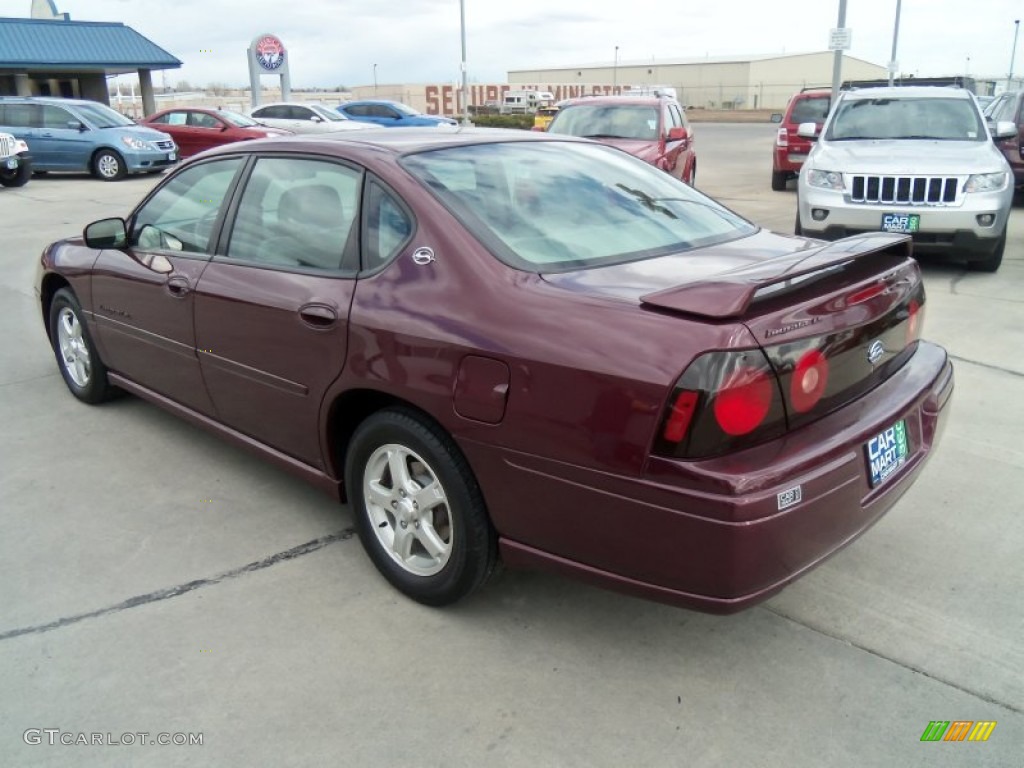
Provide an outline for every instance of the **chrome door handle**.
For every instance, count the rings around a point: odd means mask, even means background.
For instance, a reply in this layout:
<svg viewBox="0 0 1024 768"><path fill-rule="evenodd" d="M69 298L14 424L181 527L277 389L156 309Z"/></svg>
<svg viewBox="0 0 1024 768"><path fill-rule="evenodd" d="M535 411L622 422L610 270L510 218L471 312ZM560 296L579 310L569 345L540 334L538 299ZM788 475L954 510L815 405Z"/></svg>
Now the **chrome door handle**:
<svg viewBox="0 0 1024 768"><path fill-rule="evenodd" d="M190 292L191 288L190 284L187 278L180 276L175 276L168 279L166 286L171 295L179 298L183 298Z"/></svg>
<svg viewBox="0 0 1024 768"><path fill-rule="evenodd" d="M338 319L338 314L334 309L324 304L318 303L310 303L302 306L299 310L300 317L305 324L314 328L326 328L335 324Z"/></svg>

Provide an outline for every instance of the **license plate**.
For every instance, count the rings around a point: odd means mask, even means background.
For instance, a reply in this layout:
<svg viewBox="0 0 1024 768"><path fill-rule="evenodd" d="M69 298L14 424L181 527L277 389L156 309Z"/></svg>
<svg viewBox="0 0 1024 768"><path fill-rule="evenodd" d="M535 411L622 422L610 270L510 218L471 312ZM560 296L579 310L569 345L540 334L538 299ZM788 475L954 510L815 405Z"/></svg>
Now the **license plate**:
<svg viewBox="0 0 1024 768"><path fill-rule="evenodd" d="M175 161L176 159L176 153L171 152L168 156L168 160L171 161Z"/></svg>
<svg viewBox="0 0 1024 768"><path fill-rule="evenodd" d="M5 164L8 169L16 169L19 164L19 159L16 157L11 157L6 160Z"/></svg>
<svg viewBox="0 0 1024 768"><path fill-rule="evenodd" d="M904 214L888 213L882 215L881 229L886 232L903 233L915 233L919 231L920 225L920 215L916 214Z"/></svg>
<svg viewBox="0 0 1024 768"><path fill-rule="evenodd" d="M904 420L900 420L868 441L865 446L866 457L870 476L870 486L874 488L896 473L899 468L905 464L909 453L909 443L906 427Z"/></svg>

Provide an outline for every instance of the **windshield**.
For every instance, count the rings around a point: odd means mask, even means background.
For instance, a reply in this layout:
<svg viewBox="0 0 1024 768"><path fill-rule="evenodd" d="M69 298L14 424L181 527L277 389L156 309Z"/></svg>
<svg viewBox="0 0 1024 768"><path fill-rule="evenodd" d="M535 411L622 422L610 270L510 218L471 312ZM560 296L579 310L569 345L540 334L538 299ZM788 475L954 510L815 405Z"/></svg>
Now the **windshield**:
<svg viewBox="0 0 1024 768"><path fill-rule="evenodd" d="M653 140L658 138L658 111L656 107L639 105L580 104L561 109L548 129L550 133L584 137Z"/></svg>
<svg viewBox="0 0 1024 768"><path fill-rule="evenodd" d="M76 112L96 129L124 126L131 126L136 125L133 121L105 105L96 103L85 105L79 104L75 106Z"/></svg>
<svg viewBox="0 0 1024 768"><path fill-rule="evenodd" d="M498 143L446 148L410 155L402 161L404 167L423 182L500 260L513 267L529 271L561 271L643 259L731 240L754 232L757 228L679 180L623 152L600 145L559 141Z"/></svg>
<svg viewBox="0 0 1024 768"><path fill-rule="evenodd" d="M317 105L308 105L316 114L329 121L343 121L349 119L336 111Z"/></svg>
<svg viewBox="0 0 1024 768"><path fill-rule="evenodd" d="M218 110L217 115L234 126L243 127L250 127L260 125L256 121L246 116L227 110Z"/></svg>
<svg viewBox="0 0 1024 768"><path fill-rule="evenodd" d="M986 134L979 115L972 101L967 98L905 97L842 99L829 126L825 139L837 141L865 139L922 139L968 141L985 141Z"/></svg>

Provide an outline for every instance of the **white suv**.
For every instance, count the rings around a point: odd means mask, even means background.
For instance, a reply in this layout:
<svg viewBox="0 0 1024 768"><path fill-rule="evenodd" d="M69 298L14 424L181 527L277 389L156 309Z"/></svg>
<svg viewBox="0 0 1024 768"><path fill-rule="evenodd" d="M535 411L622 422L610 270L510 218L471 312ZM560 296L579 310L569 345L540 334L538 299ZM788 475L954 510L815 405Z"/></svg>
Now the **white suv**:
<svg viewBox="0 0 1024 768"><path fill-rule="evenodd" d="M801 124L797 135L817 139L799 175L796 233L829 240L864 232L885 231L911 234L916 251L954 254L966 259L972 268L994 272L1001 264L1013 194L1012 175L1008 164L996 145L972 95L963 89L943 87L893 87L843 91L818 136L814 122ZM1000 124L995 131L997 139L1008 127Z"/></svg>

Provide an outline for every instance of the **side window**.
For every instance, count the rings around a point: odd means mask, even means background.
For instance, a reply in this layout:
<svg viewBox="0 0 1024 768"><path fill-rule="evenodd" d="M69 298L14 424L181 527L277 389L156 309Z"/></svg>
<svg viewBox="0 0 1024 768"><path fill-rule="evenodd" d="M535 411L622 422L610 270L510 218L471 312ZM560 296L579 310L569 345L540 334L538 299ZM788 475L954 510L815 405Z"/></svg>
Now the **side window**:
<svg viewBox="0 0 1024 768"><path fill-rule="evenodd" d="M6 126L18 128L32 128L41 126L41 112L38 105L30 104L9 104L4 106L5 116L2 124Z"/></svg>
<svg viewBox="0 0 1024 768"><path fill-rule="evenodd" d="M676 104L669 104L670 125L673 127L685 127L686 124L680 109Z"/></svg>
<svg viewBox="0 0 1024 768"><path fill-rule="evenodd" d="M369 108L364 105L355 105L350 107L346 107L345 111L350 115L359 117L363 117L369 115Z"/></svg>
<svg viewBox="0 0 1024 768"><path fill-rule="evenodd" d="M289 112L288 117L295 120L304 120L308 121L313 119L314 112L308 108L296 106L292 106L288 108Z"/></svg>
<svg viewBox="0 0 1024 768"><path fill-rule="evenodd" d="M207 253L214 225L234 177L242 162L242 158L231 158L197 165L174 176L150 198L136 214L133 221L131 240L132 245L142 250L164 250L182 253Z"/></svg>
<svg viewBox="0 0 1024 768"><path fill-rule="evenodd" d="M385 105L377 105L372 108L372 114L377 117L383 118L396 119L399 117L398 113L393 110L389 107Z"/></svg>
<svg viewBox="0 0 1024 768"><path fill-rule="evenodd" d="M165 120L169 125L182 126L187 124L187 113L183 112L172 112L165 116Z"/></svg>
<svg viewBox="0 0 1024 768"><path fill-rule="evenodd" d="M363 269L372 270L385 264L394 257L412 234L413 222L402 206L385 190L377 184L370 182L367 189L366 217L363 253L364 257Z"/></svg>
<svg viewBox="0 0 1024 768"><path fill-rule="evenodd" d="M257 110L253 113L253 117L257 118L276 119L283 119L289 117L288 107L284 106L270 106Z"/></svg>
<svg viewBox="0 0 1024 768"><path fill-rule="evenodd" d="M194 127L207 128L221 128L219 121L215 118L205 113L199 112L191 112L189 115L189 124Z"/></svg>
<svg viewBox="0 0 1024 768"><path fill-rule="evenodd" d="M42 127L52 129L68 129L70 121L79 122L70 112L62 108L50 105L42 105Z"/></svg>
<svg viewBox="0 0 1024 768"><path fill-rule="evenodd" d="M346 166L325 161L289 158L261 158L257 162L242 194L226 257L271 266L339 271L350 260L342 258L354 251L363 173Z"/></svg>

